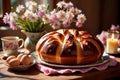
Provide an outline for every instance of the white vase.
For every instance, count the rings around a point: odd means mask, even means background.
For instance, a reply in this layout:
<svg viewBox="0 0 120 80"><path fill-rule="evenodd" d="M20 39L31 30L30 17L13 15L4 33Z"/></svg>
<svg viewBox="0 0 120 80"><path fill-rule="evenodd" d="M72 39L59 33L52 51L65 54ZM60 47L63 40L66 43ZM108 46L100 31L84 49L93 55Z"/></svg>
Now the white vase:
<svg viewBox="0 0 120 80"><path fill-rule="evenodd" d="M34 33L32 32L27 32L23 30L20 32L23 32L26 36L25 43L24 44L24 48L25 48L31 52L35 51L36 44L41 37L46 33L46 31Z"/></svg>

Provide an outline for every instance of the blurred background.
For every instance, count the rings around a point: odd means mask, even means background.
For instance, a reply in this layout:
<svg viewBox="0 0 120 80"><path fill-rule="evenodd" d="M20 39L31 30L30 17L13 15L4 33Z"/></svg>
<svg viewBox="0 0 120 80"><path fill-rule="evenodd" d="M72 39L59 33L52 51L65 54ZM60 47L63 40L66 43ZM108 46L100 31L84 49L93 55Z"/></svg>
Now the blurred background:
<svg viewBox="0 0 120 80"><path fill-rule="evenodd" d="M114 25L119 25L120 23L120 0L63 0L68 2L70 1L74 3L75 7L77 7L82 10L82 12L86 15L87 19L82 28L79 29L81 30L85 30L93 34L93 35L97 35L97 34L101 33L102 30L107 30L111 27L112 23ZM19 37L25 38L25 35L20 32L20 30L12 31L14 30L9 29L9 25L4 24L2 20L3 15L7 12L11 12L10 11L15 9L18 4L22 4L26 3L24 2L29 0L27 0L0 0L0 39L3 36L14 35L21 36ZM33 0L36 1L39 3L44 4L48 4L50 5L50 9L53 9L58 1L61 1L59 0Z"/></svg>
<svg viewBox="0 0 120 80"><path fill-rule="evenodd" d="M82 10L85 15L86 15L87 19L87 21L85 23L83 28L81 29L84 30L82 29L86 30L94 34L97 34L101 32L101 30L106 30L112 25L110 24L119 25L120 23L120 19L119 21L120 15L119 16L120 11L119 7L120 1L120 0L64 0L68 2L70 1L73 2L75 6ZM14 10L18 4L24 4L26 0L0 0L0 15L1 19L4 13L5 15L5 12L10 12L10 10ZM48 4L50 5L50 9L53 9L54 8L56 3L61 0L33 0L36 1L39 3L44 4ZM1 21L0 20L0 25L2 26L6 25Z"/></svg>

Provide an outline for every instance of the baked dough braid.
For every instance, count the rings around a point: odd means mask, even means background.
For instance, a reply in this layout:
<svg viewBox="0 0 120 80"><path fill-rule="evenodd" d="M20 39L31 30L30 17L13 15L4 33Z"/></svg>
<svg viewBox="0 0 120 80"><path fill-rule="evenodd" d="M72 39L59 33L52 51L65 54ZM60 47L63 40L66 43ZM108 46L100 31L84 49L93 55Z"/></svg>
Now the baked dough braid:
<svg viewBox="0 0 120 80"><path fill-rule="evenodd" d="M101 42L94 36L86 31L79 31L75 29L58 29L60 30L53 31L46 34L42 37L41 37L36 46L36 50L38 57L39 58L44 61L51 63L58 64L89 64L95 62L99 59L100 59L103 53L104 49L104 48Z"/></svg>

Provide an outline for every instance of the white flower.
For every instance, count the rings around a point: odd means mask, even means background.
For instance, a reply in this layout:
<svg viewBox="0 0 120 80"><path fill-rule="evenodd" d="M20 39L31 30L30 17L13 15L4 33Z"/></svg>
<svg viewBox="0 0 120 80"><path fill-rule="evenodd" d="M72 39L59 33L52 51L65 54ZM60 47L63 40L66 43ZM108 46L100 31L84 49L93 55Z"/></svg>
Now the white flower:
<svg viewBox="0 0 120 80"><path fill-rule="evenodd" d="M16 12L20 13L23 9L24 11L24 6L23 5L19 5L16 9Z"/></svg>
<svg viewBox="0 0 120 80"><path fill-rule="evenodd" d="M46 10L48 8L43 4L39 5L38 6L38 10Z"/></svg>
<svg viewBox="0 0 120 80"><path fill-rule="evenodd" d="M61 1L57 3L57 7L61 8L66 5L65 1Z"/></svg>
<svg viewBox="0 0 120 80"><path fill-rule="evenodd" d="M32 13L30 17L29 15L29 20L32 22L36 22L34 21L38 20L38 15L36 13Z"/></svg>
<svg viewBox="0 0 120 80"><path fill-rule="evenodd" d="M24 14L24 16L30 20L31 22L35 22L38 18L38 15L37 14L32 12L33 11L27 10L26 10Z"/></svg>
<svg viewBox="0 0 120 80"><path fill-rule="evenodd" d="M31 5L32 1L27 1L25 4L25 5L27 8Z"/></svg>
<svg viewBox="0 0 120 80"><path fill-rule="evenodd" d="M72 22L72 19L67 19L69 20L65 20L63 23L64 27L66 28L70 26Z"/></svg>
<svg viewBox="0 0 120 80"><path fill-rule="evenodd" d="M71 20L72 19L74 18L74 14L70 12L67 12L66 14L66 18Z"/></svg>
<svg viewBox="0 0 120 80"><path fill-rule="evenodd" d="M55 29L59 29L61 25L62 24L58 21L56 21L52 24L52 28Z"/></svg>
<svg viewBox="0 0 120 80"><path fill-rule="evenodd" d="M74 14L75 15L77 15L81 13L82 11L77 8L72 7L71 9L70 7L70 12Z"/></svg>
<svg viewBox="0 0 120 80"><path fill-rule="evenodd" d="M11 12L10 15L10 21L16 21L18 19L18 15L14 12Z"/></svg>
<svg viewBox="0 0 120 80"><path fill-rule="evenodd" d="M84 14L81 14L77 16L77 18L78 22L83 23L85 22L86 18Z"/></svg>
<svg viewBox="0 0 120 80"><path fill-rule="evenodd" d="M50 15L45 15L43 18L44 23L50 23L51 22L50 17Z"/></svg>
<svg viewBox="0 0 120 80"><path fill-rule="evenodd" d="M85 15L81 13L83 12L77 8L75 8L72 2L70 2L66 3L65 1L61 1L57 3L57 8L52 11L51 10L50 16L51 14L50 18L51 22L50 20L50 25L54 27L52 28L55 29L61 27L65 28L69 27L73 22L74 25L74 22L77 27L81 27L85 21L86 19ZM58 27L55 27L56 26Z"/></svg>
<svg viewBox="0 0 120 80"><path fill-rule="evenodd" d="M37 9L37 3L33 1L28 1L27 3L26 1L26 6L29 10L34 11Z"/></svg>
<svg viewBox="0 0 120 80"><path fill-rule="evenodd" d="M50 22L51 21L49 17L45 17L44 16L48 14L49 10L48 12L46 5L39 4L36 2L35 1L37 0L25 0L25 5L19 5L17 6L15 11L10 13L6 13L6 15L4 15L3 20L5 24L6 24L6 23L10 25L10 29L11 27L14 31L15 30L19 28L25 30L23 31L34 32L41 32L45 30L47 26L51 25L47 23L48 22ZM46 23L44 22L45 20L47 22ZM43 16L44 18L43 20Z"/></svg>
<svg viewBox="0 0 120 80"><path fill-rule="evenodd" d="M70 8L73 7L73 3L71 2L67 3L66 3L64 7L66 8Z"/></svg>
<svg viewBox="0 0 120 80"><path fill-rule="evenodd" d="M57 18L58 16L59 20L64 21L66 19L66 15L65 11L61 10L57 13Z"/></svg>
<svg viewBox="0 0 120 80"><path fill-rule="evenodd" d="M49 13L54 14L56 13L56 9L53 10Z"/></svg>
<svg viewBox="0 0 120 80"><path fill-rule="evenodd" d="M26 10L24 14L25 17L28 18L31 16L32 12L30 10Z"/></svg>

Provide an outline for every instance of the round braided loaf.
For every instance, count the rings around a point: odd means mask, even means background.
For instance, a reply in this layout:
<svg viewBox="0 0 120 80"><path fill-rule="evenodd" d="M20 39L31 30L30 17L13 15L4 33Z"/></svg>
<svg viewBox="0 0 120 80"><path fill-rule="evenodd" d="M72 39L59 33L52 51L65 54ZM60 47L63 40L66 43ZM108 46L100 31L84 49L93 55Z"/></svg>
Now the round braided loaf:
<svg viewBox="0 0 120 80"><path fill-rule="evenodd" d="M75 29L58 29L60 30L50 32L46 34L42 37L41 38L38 42L36 46L36 50L38 57L39 58L44 61L51 63L60 64L87 64L95 62L99 59L100 59L103 53L104 49L103 45L102 44L96 37L85 31L79 31Z"/></svg>

